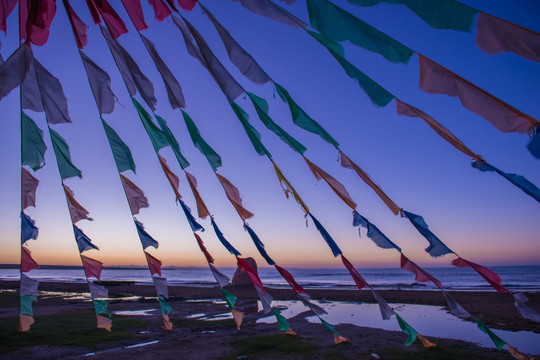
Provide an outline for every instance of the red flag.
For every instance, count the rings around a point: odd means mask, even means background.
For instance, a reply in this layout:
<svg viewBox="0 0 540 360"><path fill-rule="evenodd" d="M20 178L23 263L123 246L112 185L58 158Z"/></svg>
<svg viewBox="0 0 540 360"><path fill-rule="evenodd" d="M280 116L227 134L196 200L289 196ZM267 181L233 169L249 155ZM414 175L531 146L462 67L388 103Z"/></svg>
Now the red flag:
<svg viewBox="0 0 540 360"><path fill-rule="evenodd" d="M122 0L123 5L137 30L139 31L147 29L148 27L144 20L144 15L140 0Z"/></svg>
<svg viewBox="0 0 540 360"><path fill-rule="evenodd" d="M501 294L506 293L510 293L510 291L505 288L501 286L501 280L499 276L495 272L480 265L466 260L459 257L452 261L452 265L462 268L469 267L473 269L485 279L497 292Z"/></svg>
<svg viewBox="0 0 540 360"><path fill-rule="evenodd" d="M178 12L178 9L175 7L174 0L166 0L170 7L176 12Z"/></svg>
<svg viewBox="0 0 540 360"><path fill-rule="evenodd" d="M158 21L162 21L166 18L171 15L171 11L165 3L161 0L149 0L150 5L154 8L155 17Z"/></svg>
<svg viewBox="0 0 540 360"><path fill-rule="evenodd" d="M30 271L39 267L39 264L31 257L31 253L30 250L23 246L24 247L21 247L22 251L21 252L21 258L20 271L21 273L25 273Z"/></svg>
<svg viewBox="0 0 540 360"><path fill-rule="evenodd" d="M44 45L47 41L50 33L49 29L56 13L56 9L55 0L22 0L19 2L20 26L20 37L38 46Z"/></svg>
<svg viewBox="0 0 540 360"><path fill-rule="evenodd" d="M86 0L87 6L92 16L93 20L95 24L99 24L101 23L101 19L99 14L99 10L93 0Z"/></svg>
<svg viewBox="0 0 540 360"><path fill-rule="evenodd" d="M296 282L292 275L285 269L277 265L274 265L275 267L281 275L289 284L294 290L295 292L300 293L306 293L306 290Z"/></svg>
<svg viewBox="0 0 540 360"><path fill-rule="evenodd" d="M103 265L100 261L81 255L81 258L86 277L89 278L93 276L99 280L100 280Z"/></svg>
<svg viewBox="0 0 540 360"><path fill-rule="evenodd" d="M197 2L197 0L178 0L178 2L180 6L183 10L190 11L194 8Z"/></svg>
<svg viewBox="0 0 540 360"><path fill-rule="evenodd" d="M265 294L265 291L261 281L258 275L246 260L237 257L237 262L239 267L243 270L244 270L251 280L254 286L255 286L259 287L262 291L263 294Z"/></svg>
<svg viewBox="0 0 540 360"><path fill-rule="evenodd" d="M341 254L341 258L343 263L350 273L354 280L359 290L369 285L362 277L348 260L342 255Z"/></svg>
<svg viewBox="0 0 540 360"><path fill-rule="evenodd" d="M160 277L162 275L161 270L161 268L162 262L145 251L145 255L147 260L147 263L151 272L152 276L157 273Z"/></svg>
<svg viewBox="0 0 540 360"><path fill-rule="evenodd" d="M72 29L74 35L79 49L83 49L86 45L88 41L87 32L88 27L79 17L75 12L71 6L68 0L62 0L67 13Z"/></svg>
<svg viewBox="0 0 540 360"><path fill-rule="evenodd" d="M106 25L111 35L115 39L121 35L128 32L128 31L124 22L108 2L107 0L87 0L87 4L89 8L93 18L94 22L97 24L101 23L99 15L101 14Z"/></svg>
<svg viewBox="0 0 540 360"><path fill-rule="evenodd" d="M14 8L17 3L17 0L1 0L0 3L0 30L4 31L6 34L6 22L7 18L10 14Z"/></svg>
<svg viewBox="0 0 540 360"><path fill-rule="evenodd" d="M442 288L440 281L428 273L406 257L405 255L401 254L401 269L406 270L414 274L416 281L424 282L428 282L430 281L434 283L437 287Z"/></svg>
<svg viewBox="0 0 540 360"><path fill-rule="evenodd" d="M205 256L208 262L208 263L212 264L214 263L214 259L213 258L206 248L203 241L197 233L194 233L196 239L201 250Z"/></svg>

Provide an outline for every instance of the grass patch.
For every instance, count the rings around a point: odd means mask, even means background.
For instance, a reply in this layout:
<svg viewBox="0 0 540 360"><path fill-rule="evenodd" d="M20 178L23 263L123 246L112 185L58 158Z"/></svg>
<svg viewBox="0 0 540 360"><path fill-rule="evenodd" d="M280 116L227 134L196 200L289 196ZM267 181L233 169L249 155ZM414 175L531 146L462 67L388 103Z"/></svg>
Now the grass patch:
<svg viewBox="0 0 540 360"><path fill-rule="evenodd" d="M144 327L148 324L148 321L122 317L114 317L112 331L108 332L103 329L96 329L96 318L94 312L78 312L76 313L63 313L54 315L37 317L29 332L22 333L18 332L18 317L4 318L0 323L0 354L14 351L23 348L40 345L57 346L67 346L74 345L96 349L98 344L114 342L136 337L145 337L134 333L132 329Z"/></svg>
<svg viewBox="0 0 540 360"><path fill-rule="evenodd" d="M210 321L206 320L194 319L171 319L175 327L195 329L199 329L210 328L214 329L219 328L235 328L236 326L233 319L226 319Z"/></svg>
<svg viewBox="0 0 540 360"><path fill-rule="evenodd" d="M264 356L269 358L273 355L277 356L286 354L290 358L307 359L311 359L315 353L320 347L303 339L302 337L285 334L275 334L277 335L258 336L248 337L236 340L230 342L230 346L234 349L235 353L233 358L243 355L248 358L252 358L258 356Z"/></svg>
<svg viewBox="0 0 540 360"><path fill-rule="evenodd" d="M459 347L449 347L449 348L438 346L433 348L428 348L428 349L421 347L413 351L402 350L390 348L385 349L381 349L374 351L384 359L415 360L449 360L473 358L476 360L492 360L493 356L487 352L483 353L471 351L471 349Z"/></svg>

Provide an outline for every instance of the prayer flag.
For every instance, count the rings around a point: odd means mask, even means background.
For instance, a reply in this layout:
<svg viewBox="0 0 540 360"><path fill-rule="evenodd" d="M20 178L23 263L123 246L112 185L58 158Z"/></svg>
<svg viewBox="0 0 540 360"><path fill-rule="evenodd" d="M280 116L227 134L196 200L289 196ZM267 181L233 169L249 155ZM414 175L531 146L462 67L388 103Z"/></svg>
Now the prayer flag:
<svg viewBox="0 0 540 360"><path fill-rule="evenodd" d="M334 340L335 344L343 343L348 342L350 342L350 339L342 336L337 336L335 333L334 335Z"/></svg>
<svg viewBox="0 0 540 360"><path fill-rule="evenodd" d="M261 136L259 132L250 124L248 120L249 116L239 105L234 102L231 102L231 106L235 114L242 124L246 133L252 144L255 150L258 154L262 156L266 155L270 158L272 157L268 150L265 147L260 140Z"/></svg>
<svg viewBox="0 0 540 360"><path fill-rule="evenodd" d="M104 38L106 41L113 57L117 67L122 77L130 95L132 96L136 95L137 91L137 87L134 81L133 75L129 66L128 67L127 59L124 58L124 54L128 53L123 49L119 43L112 38L109 32L106 27L100 25L100 29ZM90 5L92 0L87 0L90 9L91 9ZM99 23L99 13L98 16L98 20L95 24Z"/></svg>
<svg viewBox="0 0 540 360"><path fill-rule="evenodd" d="M33 56L31 48L28 43L22 43L16 51L11 54L7 60L0 65L0 100L6 96L15 88L24 82L32 62Z"/></svg>
<svg viewBox="0 0 540 360"><path fill-rule="evenodd" d="M136 167L133 159L132 154L129 148L112 127L110 127L106 121L102 117L101 120L112 152L113 153L113 157L119 173L129 170L132 170L135 174Z"/></svg>
<svg viewBox="0 0 540 360"><path fill-rule="evenodd" d="M501 278L493 271L480 265L458 257L451 262L452 265L460 268L469 267L473 269L480 275L500 294L511 293L508 289L504 288L501 284Z"/></svg>
<svg viewBox="0 0 540 360"><path fill-rule="evenodd" d="M475 319L477 325L480 330L488 335L491 339L495 345L498 350L501 350L506 344L506 342L500 338L489 328L479 320Z"/></svg>
<svg viewBox="0 0 540 360"><path fill-rule="evenodd" d="M29 249L23 246L21 248L21 253L20 272L22 273L26 273L34 269L39 268L39 264L31 257L31 253Z"/></svg>
<svg viewBox="0 0 540 360"><path fill-rule="evenodd" d="M138 32L139 31L144 30L148 28L148 25L145 23L143 9L140 0L122 0L123 5L134 25Z"/></svg>
<svg viewBox="0 0 540 360"><path fill-rule="evenodd" d="M540 322L540 314L539 314L527 305L525 304L530 300L526 297L524 293L512 293L513 296L515 301L515 305L522 317L533 321Z"/></svg>
<svg viewBox="0 0 540 360"><path fill-rule="evenodd" d="M162 315L166 315L174 312L173 308L166 302L165 298L161 295L159 295L158 298L159 303L162 314Z"/></svg>
<svg viewBox="0 0 540 360"><path fill-rule="evenodd" d="M192 10L197 3L197 0L178 0L178 2L180 6L183 10L190 11Z"/></svg>
<svg viewBox="0 0 540 360"><path fill-rule="evenodd" d="M78 246L79 252L82 253L85 251L93 249L99 250L99 248L93 244L92 245L91 239L86 236L79 228L74 225L73 224L73 228L75 235L75 239Z"/></svg>
<svg viewBox="0 0 540 360"><path fill-rule="evenodd" d="M25 275L26 274L21 273L20 278L20 289L19 294L22 296L37 296L39 292L38 289L39 282L36 280L32 279Z"/></svg>
<svg viewBox="0 0 540 360"><path fill-rule="evenodd" d="M288 331L290 328L290 326L287 321L285 317L284 317L278 312L274 309L272 309L272 311L275 316L277 320L278 328L282 331Z"/></svg>
<svg viewBox="0 0 540 360"><path fill-rule="evenodd" d="M423 269L409 259L402 253L401 256L401 269L411 272L415 275L415 280L421 282L428 282L430 281L435 284L438 288L442 288L442 285L440 281L428 273Z"/></svg>
<svg viewBox="0 0 540 360"><path fill-rule="evenodd" d="M79 49L83 49L88 42L88 38L87 34L88 26L84 23L73 9L70 4L68 0L62 0L65 9L76 41L77 45Z"/></svg>
<svg viewBox="0 0 540 360"><path fill-rule="evenodd" d="M215 233L217 237L224 247L232 254L236 256L241 256L241 253L232 246L225 238L223 234L217 225L213 218L211 218L211 223Z"/></svg>
<svg viewBox="0 0 540 360"><path fill-rule="evenodd" d="M33 316L32 302L37 301L37 296L26 295L24 296L20 296L20 315L24 315Z"/></svg>
<svg viewBox="0 0 540 360"><path fill-rule="evenodd" d="M395 313L394 311L389 305L375 290L371 289L373 295L379 306L379 307L383 320L390 320L391 318Z"/></svg>
<svg viewBox="0 0 540 360"><path fill-rule="evenodd" d="M302 208L306 217L309 212L309 209L292 185L283 174L281 170L273 160L271 160L274 167L274 169L279 180L286 197L289 198L289 193L292 193L295 200Z"/></svg>
<svg viewBox="0 0 540 360"><path fill-rule="evenodd" d="M268 18L281 23L287 25L297 28L303 29L308 26L301 20L284 9L269 0L232 0L239 3L245 8L254 13Z"/></svg>
<svg viewBox="0 0 540 360"><path fill-rule="evenodd" d="M394 243L373 224L369 222L366 218L361 215L355 210L353 213L353 227L361 226L367 228L367 235L375 244L381 248L385 249L389 249L393 248L401 252L402 252L401 248ZM360 234L360 228L359 231Z"/></svg>
<svg viewBox="0 0 540 360"><path fill-rule="evenodd" d="M199 61L202 66L207 67L207 66L198 47L197 46L193 37L193 36L185 23L177 16L174 13L172 16L173 21L181 33L188 53L190 55L194 58Z"/></svg>
<svg viewBox="0 0 540 360"><path fill-rule="evenodd" d="M533 134L527 145L527 148L531 154L535 157L540 159L540 126L538 126L533 130Z"/></svg>
<svg viewBox="0 0 540 360"><path fill-rule="evenodd" d="M121 35L128 32L128 31L124 22L108 2L107 0L89 0L96 6L113 38L116 39Z"/></svg>
<svg viewBox="0 0 540 360"><path fill-rule="evenodd" d="M273 300L270 294L264 292L264 288L258 287L256 285L255 289L257 293L263 307L263 311L266 315L267 314L272 310L271 307L272 300Z"/></svg>
<svg viewBox="0 0 540 360"><path fill-rule="evenodd" d="M132 101L136 109L148 135L152 143L156 153L161 149L165 147L170 146L165 135L161 130L152 120L150 115L140 104L136 99L132 97Z"/></svg>
<svg viewBox="0 0 540 360"><path fill-rule="evenodd" d="M100 285L93 283L94 282L90 282L88 283L90 292L92 299L107 298L109 297L108 289Z"/></svg>
<svg viewBox="0 0 540 360"><path fill-rule="evenodd" d="M34 322L34 318L32 316L24 315L19 315L19 327L18 331L21 332L25 332L29 331L31 326Z"/></svg>
<svg viewBox="0 0 540 360"><path fill-rule="evenodd" d="M91 221L94 220L88 216L89 212L75 199L73 191L65 184L63 184L64 191L66 198L71 219L73 224L77 223L79 221L85 219Z"/></svg>
<svg viewBox="0 0 540 360"><path fill-rule="evenodd" d="M257 235L248 225L244 223L244 228L246 229L257 249L261 255L270 266L275 265L275 263L266 252L264 245Z"/></svg>
<svg viewBox="0 0 540 360"><path fill-rule="evenodd" d="M56 157L60 175L63 180L73 177L77 177L82 178L82 174L80 170L72 163L71 158L70 149L67 143L63 137L58 134L55 130L49 128L49 134L50 134L54 152Z"/></svg>
<svg viewBox="0 0 540 360"><path fill-rule="evenodd" d="M178 143L176 139L167 125L166 121L161 117L155 114L154 115L155 117L173 152L182 169L184 169L190 166L190 164L187 160L182 154Z"/></svg>
<svg viewBox="0 0 540 360"><path fill-rule="evenodd" d="M130 180L126 177L124 175L120 174L121 179L122 183L128 202L132 214L134 215L138 214L141 209L149 207L148 199L145 196L143 191L139 188Z"/></svg>
<svg viewBox="0 0 540 360"><path fill-rule="evenodd" d="M287 90L280 85L274 82L274 84L276 91L283 101L287 103L289 107L294 124L308 131L320 136L324 140L337 147L339 146L338 142L330 136L322 126L314 120L294 101L290 95Z"/></svg>
<svg viewBox="0 0 540 360"><path fill-rule="evenodd" d="M437 257L442 256L446 254L453 253L447 246L430 231L427 224L422 216L418 215L402 210L402 212L410 221L413 225L426 239L430 245L424 250L433 257Z"/></svg>
<svg viewBox="0 0 540 360"><path fill-rule="evenodd" d="M156 292L159 296L163 296L166 299L170 298L169 297L167 282L167 279L164 277L154 277L156 276L152 277L156 291Z"/></svg>
<svg viewBox="0 0 540 360"><path fill-rule="evenodd" d="M243 207L242 199L238 190L230 181L221 175L216 172L216 175L222 186L225 192L227 197L241 218L245 222L254 215Z"/></svg>
<svg viewBox="0 0 540 360"><path fill-rule="evenodd" d="M107 72L106 72L96 64L83 52L79 51L88 79L98 110L102 114L109 114L113 112L116 100L116 97L111 87L111 80Z"/></svg>
<svg viewBox="0 0 540 360"><path fill-rule="evenodd" d="M145 249L151 246L157 249L159 245L159 243L154 239L146 232L142 223L136 220L134 220L139 237L144 250Z"/></svg>
<svg viewBox="0 0 540 360"><path fill-rule="evenodd" d="M56 0L41 0L37 1L19 1L19 24L20 38L30 42L38 46L42 46L47 42L50 32L50 26L56 14Z"/></svg>
<svg viewBox="0 0 540 360"><path fill-rule="evenodd" d="M150 269L151 275L153 276L157 274L162 277L161 268L162 262L158 259L151 255L145 251L144 251L149 269Z"/></svg>
<svg viewBox="0 0 540 360"><path fill-rule="evenodd" d="M506 344L508 348L510 353L515 359L520 360L535 360L535 358L534 358L522 353L515 348L508 344L509 343Z"/></svg>
<svg viewBox="0 0 540 360"><path fill-rule="evenodd" d="M371 51L379 53L389 61L396 62L407 63L414 52L404 45L354 16L341 8L326 0L306 0L311 26L327 38L337 42L347 40L359 46Z"/></svg>
<svg viewBox="0 0 540 360"><path fill-rule="evenodd" d="M420 334L417 334L418 339L422 342L423 346L426 348L436 347L436 344L430 341Z"/></svg>
<svg viewBox="0 0 540 360"><path fill-rule="evenodd" d="M191 209L180 199L177 199L181 206L184 213L193 232L198 231L204 231L204 229L195 219L191 213Z"/></svg>
<svg viewBox="0 0 540 360"><path fill-rule="evenodd" d="M239 267L244 271L245 271L255 287L257 287L261 289L263 296L265 293L265 291L261 281L258 275L255 271L247 261L239 257L237 257L237 262Z"/></svg>
<svg viewBox="0 0 540 360"><path fill-rule="evenodd" d="M102 270L103 266L103 263L97 260L89 258L84 255L81 255L81 258L86 277L87 279L93 276L94 277L98 280L100 280Z"/></svg>
<svg viewBox="0 0 540 360"><path fill-rule="evenodd" d="M172 331L173 327L173 325L171 321L169 320L169 316L167 315L162 315L163 320L164 324L164 330L171 331Z"/></svg>
<svg viewBox="0 0 540 360"><path fill-rule="evenodd" d="M311 299L307 293L307 292L303 293L297 293L297 294L304 305L306 306L311 310L312 310L315 315L320 316L321 316L328 313L324 310L324 309L317 305L311 302Z"/></svg>
<svg viewBox="0 0 540 360"><path fill-rule="evenodd" d="M451 313L456 316L463 319L467 319L472 317L472 315L465 310L457 301L446 292L442 289L441 290L445 298Z"/></svg>
<svg viewBox="0 0 540 360"><path fill-rule="evenodd" d="M344 185L342 184L333 177L317 166L304 157L304 159L308 165L310 169L314 175L318 180L323 179L332 189L341 200L354 211L356 208L356 204L351 198Z"/></svg>
<svg viewBox="0 0 540 360"><path fill-rule="evenodd" d="M490 54L495 54L503 52L512 52L522 57L529 59L533 61L540 62L540 34L528 29L480 11L477 22L477 27L476 42L480 48Z"/></svg>
<svg viewBox="0 0 540 360"><path fill-rule="evenodd" d="M341 336L335 329L333 326L321 318L319 318L319 319L324 326L333 333L337 336Z"/></svg>
<svg viewBox="0 0 540 360"><path fill-rule="evenodd" d="M24 210L28 207L31 206L35 207L36 191L39 184L39 180L34 177L26 168L22 167L21 170L21 196L22 210Z"/></svg>
<svg viewBox="0 0 540 360"><path fill-rule="evenodd" d="M179 189L179 178L172 172L168 166L166 161L162 156L158 154L158 158L162 168L169 182L175 193L177 199L181 199L181 196L178 189Z"/></svg>
<svg viewBox="0 0 540 360"><path fill-rule="evenodd" d="M22 150L22 165L28 165L32 170L37 171L45 165L45 160L44 156L47 148L43 139L43 131L36 125L34 121L23 112L21 112Z"/></svg>
<svg viewBox="0 0 540 360"><path fill-rule="evenodd" d="M429 93L444 94L455 97L458 97L463 106L488 121L499 130L506 133L511 132L527 133L540 123L537 120L525 114L454 73L429 59L418 54L420 67L420 89Z"/></svg>
<svg viewBox="0 0 540 360"><path fill-rule="evenodd" d="M42 101L36 100L40 109L32 109L32 110L45 112L48 123L52 124L71 123L71 119L69 115L67 101L61 84L57 78L56 78L34 58L33 65L35 72L35 77L37 80L37 89L33 89ZM23 93L25 90L25 84L23 84Z"/></svg>
<svg viewBox="0 0 540 360"><path fill-rule="evenodd" d="M216 267L211 264L209 264L210 269L218 284L220 288L222 288L230 283L230 281L229 277L228 277L219 271Z"/></svg>
<svg viewBox="0 0 540 360"><path fill-rule="evenodd" d="M200 249L203 253L204 254L206 259L209 264L213 264L214 263L214 259L213 258L206 248L203 241L198 234L194 233L194 235L196 239Z"/></svg>
<svg viewBox="0 0 540 360"><path fill-rule="evenodd" d="M405 344L407 346L411 345L415 340L418 335L418 333L407 323L398 315L396 313L396 317L399 325L403 332L408 335L408 338Z"/></svg>
<svg viewBox="0 0 540 360"><path fill-rule="evenodd" d="M5 34L6 32L6 22L7 18L13 10L16 4L17 4L17 0L4 0L0 2L0 30L4 31Z"/></svg>
<svg viewBox="0 0 540 360"><path fill-rule="evenodd" d="M21 218L21 245L25 244L27 240L33 239L37 239L39 232L38 228L35 225L35 221L32 219L22 211L21 212L20 214Z"/></svg>
<svg viewBox="0 0 540 360"><path fill-rule="evenodd" d="M101 328L107 330L107 331L111 331L112 325L112 320L106 317L100 315L96 315L97 328Z"/></svg>
<svg viewBox="0 0 540 360"><path fill-rule="evenodd" d="M95 309L96 315L105 314L109 316L110 318L111 314L107 307L108 304L107 301L103 300L97 300L93 299L92 301Z"/></svg>
<svg viewBox="0 0 540 360"><path fill-rule="evenodd" d="M169 16L172 12L162 0L149 0L150 5L153 7L155 16L156 19L161 22L162 21Z"/></svg>
<svg viewBox="0 0 540 360"><path fill-rule="evenodd" d="M305 289L300 285L299 285L290 273L285 269L275 264L274 265L275 267L283 278L286 280L296 293L307 293Z"/></svg>
<svg viewBox="0 0 540 360"><path fill-rule="evenodd" d="M318 220L310 213L308 213L315 225L317 229L320 233L323 238L332 251L332 252L335 258L343 252L341 250L330 235ZM343 255L342 258L344 259Z"/></svg>
<svg viewBox="0 0 540 360"><path fill-rule="evenodd" d="M198 217L203 219L210 215L209 210L208 210L197 189L197 179L191 174L186 171L185 170L186 177L187 179L193 194L196 201L198 213Z"/></svg>
<svg viewBox="0 0 540 360"><path fill-rule="evenodd" d="M220 157L206 142L202 137L198 129L193 121L189 115L183 110L181 110L184 119L189 133L193 143L206 158L215 172L221 165L222 167L222 162Z"/></svg>
<svg viewBox="0 0 540 360"><path fill-rule="evenodd" d="M233 318L235 322L235 324L238 330L240 330L244 314L245 313L235 310L230 311L232 312Z"/></svg>
<svg viewBox="0 0 540 360"><path fill-rule="evenodd" d="M91 14L93 20L95 24L100 24L101 22L100 13L99 15L99 10L93 0L86 0L87 6Z"/></svg>
<svg viewBox="0 0 540 360"><path fill-rule="evenodd" d="M222 288L220 289L227 303L228 307L232 310L234 310L235 304L235 302L237 298L236 296L226 290Z"/></svg>
<svg viewBox="0 0 540 360"><path fill-rule="evenodd" d="M347 269L351 275L359 290L360 290L365 287L369 287L369 285L363 278L349 261L341 253L341 259L344 265Z"/></svg>
<svg viewBox="0 0 540 360"><path fill-rule="evenodd" d="M27 109L32 110L36 112L43 112L44 110L42 95L39 87L34 64L33 59L29 66L29 68L23 83L21 87L21 103L22 109Z"/></svg>

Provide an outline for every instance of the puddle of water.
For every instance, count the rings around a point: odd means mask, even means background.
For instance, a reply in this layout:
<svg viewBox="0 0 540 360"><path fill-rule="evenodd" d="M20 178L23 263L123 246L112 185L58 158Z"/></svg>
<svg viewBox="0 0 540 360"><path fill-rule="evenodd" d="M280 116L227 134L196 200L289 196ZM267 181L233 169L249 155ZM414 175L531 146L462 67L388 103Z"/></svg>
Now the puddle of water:
<svg viewBox="0 0 540 360"><path fill-rule="evenodd" d="M159 310L155 309L144 309L142 310L132 310L118 311L114 311L111 313L115 315L126 316L150 316L155 314Z"/></svg>
<svg viewBox="0 0 540 360"><path fill-rule="evenodd" d="M390 304L400 316L404 318L409 324L423 335L429 337L429 336L462 340L472 342L484 347L495 348L488 336L479 330L475 323L462 320L445 311L443 307L425 305L405 304ZM382 319L379 308L377 304L364 304L341 302L326 302L312 301L322 307L328 314L320 317L332 324L349 324L395 331L401 331L395 319L386 321ZM523 352L536 355L540 353L540 334L527 331L516 332L492 329L501 338ZM287 307L279 313L287 318L294 317L307 309L300 301L272 301L275 307ZM276 319L273 315L257 320L257 323L275 323ZM320 323L316 316L310 316L306 319L312 323Z"/></svg>
<svg viewBox="0 0 540 360"><path fill-rule="evenodd" d="M192 314L185 317L187 319L196 319L201 318L207 315L204 313L194 313L196 314Z"/></svg>
<svg viewBox="0 0 540 360"><path fill-rule="evenodd" d="M222 320L227 319L231 319L233 318L232 313L221 313L223 314L218 314L201 318L201 320L212 321Z"/></svg>
<svg viewBox="0 0 540 360"><path fill-rule="evenodd" d="M155 340L149 342L141 343L127 346L117 347L109 349L96 352L92 352L81 355L80 357L88 357L106 353L113 352L125 349L130 349L135 348L142 347L154 344L159 342L159 340Z"/></svg>

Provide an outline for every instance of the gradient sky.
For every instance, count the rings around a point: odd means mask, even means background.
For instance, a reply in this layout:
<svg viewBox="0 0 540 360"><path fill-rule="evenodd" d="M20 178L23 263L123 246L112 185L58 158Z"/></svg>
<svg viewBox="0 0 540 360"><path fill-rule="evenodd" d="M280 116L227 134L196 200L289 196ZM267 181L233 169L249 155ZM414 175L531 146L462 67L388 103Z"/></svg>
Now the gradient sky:
<svg viewBox="0 0 540 360"><path fill-rule="evenodd" d="M340 143L343 151L370 175L400 207L423 216L434 233L462 257L487 265L510 264L540 264L540 204L499 176L472 169L469 159L445 142L420 119L397 116L394 103L377 109L353 80L349 78L328 52L306 33L251 13L232 1L214 0L202 2L275 80L289 90L294 99ZM300 207L291 199L286 199L269 161L257 155L222 93L204 68L186 52L182 37L170 19L158 24L148 3L142 0L149 29L142 32L150 38L183 87L188 111L211 146L222 156L223 164L219 171L241 190L245 207L256 215L249 222L278 264L290 267L341 267L311 222L308 228ZM95 220L77 223L101 250L86 253L108 265L143 265L145 260L63 7L60 1L48 44L33 51L37 59L62 82L73 123L53 126L70 144L73 162L83 171L83 179L71 178L66 181ZM466 78L536 119L540 119L540 65L509 53L492 56L481 51L474 42L475 30L471 33L432 29L405 7L387 4L364 9L341 1L333 1L365 21ZM104 117L132 150L138 173L130 178L147 194L151 206L136 216L161 246L151 253L170 266L204 266L204 259L161 169L108 50L83 1L72 1L73 8L90 27L86 54L109 73L118 102L113 113ZM457 99L442 95L431 95L418 90L418 63L415 55L408 65L390 63L379 55L345 42L346 56L352 63L397 96L427 112L457 135L468 147L505 172L522 174L535 184L540 184L539 162L526 151L527 135L500 133L485 120L463 108ZM358 205L358 210L401 247L411 259L425 266L448 266L453 256L434 259L424 252L427 243L407 220L394 216L382 202L352 171L340 167L334 147L292 124L288 106L281 101L270 84L257 87L232 67L214 28L198 7L185 15L203 35L221 61L245 88L268 100L273 119L308 148L305 155L344 184ZM327 229L356 267L399 266L397 252L376 247L362 230L362 237L352 225L351 211L333 193L324 182L317 182L302 159L261 124L247 98L236 101L251 113L251 123L262 133L262 140L314 214ZM192 144L179 111L171 109L161 80L119 1L109 1L127 23L131 32L119 38L154 84L158 105L157 113L167 120L191 166L188 170L198 178L200 192L225 235L245 256L253 256L261 266L263 262L205 159ZM28 242L34 258L41 264L80 264L51 142L47 134L46 166L34 175L41 181L37 193L37 207L26 209L41 231L38 240ZM20 147L19 96L17 90L1 101L0 162L2 170L0 192L0 263L19 263L20 234ZM539 32L540 4L535 0L485 0L462 2ZM200 220L208 230L201 235L218 266L234 266L234 259L217 240L208 221ZM16 12L9 17L7 36L0 34L4 59L18 47ZM194 198L169 148L162 152L181 181L180 190L187 204L195 210ZM286 8L308 23L305 1L300 0ZM27 112L42 129L46 129L44 115Z"/></svg>

